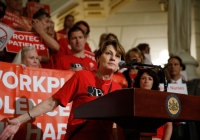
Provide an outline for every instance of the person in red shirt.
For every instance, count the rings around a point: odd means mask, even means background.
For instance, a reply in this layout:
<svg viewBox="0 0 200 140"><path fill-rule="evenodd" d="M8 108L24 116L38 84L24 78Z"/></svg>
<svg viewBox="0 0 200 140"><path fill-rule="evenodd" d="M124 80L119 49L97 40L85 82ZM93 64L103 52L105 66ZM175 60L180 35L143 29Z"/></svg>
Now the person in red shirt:
<svg viewBox="0 0 200 140"><path fill-rule="evenodd" d="M5 9L6 8L5 14L1 20L0 22L1 22L11 27L16 30L21 31L26 31L28 30L27 26L23 20L22 19L21 13L22 7L22 0L5 0L6 5ZM10 52L7 51L6 46L1 53L2 57L1 59L2 61L11 63L15 57L16 55L16 53Z"/></svg>
<svg viewBox="0 0 200 140"><path fill-rule="evenodd" d="M114 40L108 40L102 46L95 54L96 61L98 62L98 69L95 71L85 70L79 71L74 74L71 79L66 82L61 89L56 92L53 96L45 100L30 110L26 113L19 116L11 120L8 119L8 124L0 136L0 140L5 140L10 137L12 139L22 123L26 122L29 120L55 109L58 105L65 106L68 104L66 103L73 101L72 109L70 115L68 122L67 128L67 132L64 139L71 140L69 139L78 140L113 140L112 130L113 122L111 121L91 120L86 123L86 120L82 119L74 119L74 108L81 105L101 97L117 89L121 89L120 85L112 81L112 76L119 68L118 64L124 56L124 50L122 46L118 42ZM80 128L84 124L86 125Z"/></svg>
<svg viewBox="0 0 200 140"><path fill-rule="evenodd" d="M64 23L64 28L61 30L57 31L57 33L64 34L67 38L67 36L69 29L73 27L74 23L74 16L70 14L69 14L65 16Z"/></svg>
<svg viewBox="0 0 200 140"><path fill-rule="evenodd" d="M57 59L55 65L55 69L65 70L74 69L96 69L97 67L96 62L85 55L84 51L84 47L86 42L86 37L85 39L84 33L80 27L74 26L69 30L68 35L69 36L68 40L71 47L71 54L66 55Z"/></svg>
<svg viewBox="0 0 200 140"><path fill-rule="evenodd" d="M60 46L60 50L57 52L56 57L57 58L61 57L65 55L70 54L71 50L71 46L69 45L68 38L62 38L58 40L58 42ZM83 21L78 21L80 22L76 22L74 26L78 27L82 29L85 35L86 41L89 34L90 30L89 24L88 26L87 22ZM87 51L92 52L90 46L89 48L89 44L87 43L85 43L85 45L84 49ZM68 36L69 38L69 35Z"/></svg>
<svg viewBox="0 0 200 140"><path fill-rule="evenodd" d="M133 60L137 62L144 63L143 55L142 55L141 51L137 48L133 48L129 50L126 54L126 55L125 59L126 63L131 63ZM133 68L131 69L127 69L127 70L123 72L123 74L126 79L128 83L128 86L129 88L134 87L135 80L134 82L134 80L137 75L138 71L138 69L137 68Z"/></svg>
<svg viewBox="0 0 200 140"><path fill-rule="evenodd" d="M21 64L22 66L22 68L29 67L36 68L40 68L41 66L39 61L39 57L37 51L34 46L26 46L22 48L17 54L15 58L12 63L17 64Z"/></svg>
<svg viewBox="0 0 200 140"><path fill-rule="evenodd" d="M41 57L42 59L40 61L43 69L44 68L48 68L50 69L54 68L54 63L53 59L52 54L57 53L58 50L59 52L60 47L58 43L53 37L48 34L48 31L50 27L50 15L43 9L39 9L35 14L34 12L32 23L34 33L35 31L42 39L42 40L48 48L49 50L49 57Z"/></svg>

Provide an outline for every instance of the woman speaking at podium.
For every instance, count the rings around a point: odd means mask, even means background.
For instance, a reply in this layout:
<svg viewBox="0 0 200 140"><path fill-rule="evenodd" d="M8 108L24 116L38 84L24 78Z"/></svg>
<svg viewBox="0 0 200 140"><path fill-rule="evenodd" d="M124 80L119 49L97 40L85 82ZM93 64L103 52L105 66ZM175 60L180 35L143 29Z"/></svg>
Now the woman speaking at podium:
<svg viewBox="0 0 200 140"><path fill-rule="evenodd" d="M58 105L65 106L70 102L73 101L73 103L70 115L67 126L67 132L65 136L66 140L113 140L112 130L113 122L109 121L93 120L88 121L81 119L74 119L73 111L75 107L79 106L83 104L96 99L117 89L121 89L121 86L113 81L112 82L112 77L115 72L119 69L118 63L123 59L125 53L123 48L117 41L113 40L108 40L104 42L104 43L95 54L95 57L98 64L98 69L94 71L86 70L82 70L75 73L72 78L67 81L61 89L56 92L53 96L45 100L31 109L26 113L19 116L10 120L8 118L8 124L5 129L0 136L0 140L12 139L22 123L26 122L29 120L55 109ZM76 38L77 40L81 40L81 38ZM78 31L74 33L80 33ZM77 42L77 47L79 47L78 44Z"/></svg>
<svg viewBox="0 0 200 140"><path fill-rule="evenodd" d="M138 74L135 79L135 82L134 87L139 88L153 90L159 90L159 81L156 74L153 70L149 69L142 69L140 70L139 70ZM167 123L157 129L157 135L155 136L153 136L152 140L170 140L170 139L172 132L172 124L171 122L167 122Z"/></svg>

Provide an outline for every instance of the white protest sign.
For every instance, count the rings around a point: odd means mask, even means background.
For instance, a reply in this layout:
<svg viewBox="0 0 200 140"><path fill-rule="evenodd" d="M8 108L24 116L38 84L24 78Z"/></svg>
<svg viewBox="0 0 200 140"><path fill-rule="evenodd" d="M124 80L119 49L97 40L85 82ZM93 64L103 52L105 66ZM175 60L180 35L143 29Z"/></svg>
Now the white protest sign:
<svg viewBox="0 0 200 140"><path fill-rule="evenodd" d="M175 93L186 94L187 95L188 94L186 84L175 84L169 83L168 85L167 92L171 92ZM161 82L159 86L160 90L160 91L164 91L164 84L162 83Z"/></svg>
<svg viewBox="0 0 200 140"><path fill-rule="evenodd" d="M0 24L0 51L4 49L5 48L7 43L10 39L14 33L16 31L5 24L1 23Z"/></svg>
<svg viewBox="0 0 200 140"><path fill-rule="evenodd" d="M152 64L151 58L150 54L144 54L145 57L144 64Z"/></svg>

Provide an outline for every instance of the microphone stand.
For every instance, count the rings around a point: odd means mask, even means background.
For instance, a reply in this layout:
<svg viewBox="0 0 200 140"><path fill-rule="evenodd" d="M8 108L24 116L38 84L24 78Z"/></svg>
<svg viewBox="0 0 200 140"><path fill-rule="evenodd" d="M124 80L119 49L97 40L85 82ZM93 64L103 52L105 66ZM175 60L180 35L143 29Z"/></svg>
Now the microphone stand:
<svg viewBox="0 0 200 140"><path fill-rule="evenodd" d="M145 64L139 63L135 61L137 60L133 60L130 64L131 67L137 66L141 66L146 67L144 66L154 68L159 68L163 77L162 77L164 81L163 80L164 86L164 92L167 92L168 83L166 77L164 70L164 68L163 68L159 65Z"/></svg>
<svg viewBox="0 0 200 140"><path fill-rule="evenodd" d="M160 69L163 76L163 78L164 82L163 80L164 86L164 92L167 92L168 83L166 77L164 70L165 69L161 67L161 69Z"/></svg>

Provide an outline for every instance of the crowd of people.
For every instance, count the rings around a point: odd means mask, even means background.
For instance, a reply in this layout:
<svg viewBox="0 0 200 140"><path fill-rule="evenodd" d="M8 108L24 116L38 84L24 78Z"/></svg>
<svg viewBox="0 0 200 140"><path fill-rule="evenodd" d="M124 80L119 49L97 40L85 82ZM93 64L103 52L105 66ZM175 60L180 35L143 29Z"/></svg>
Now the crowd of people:
<svg viewBox="0 0 200 140"><path fill-rule="evenodd" d="M55 69L60 70L71 70L76 71L72 78L65 83L64 86L51 97L37 105L26 113L10 120L8 118L8 124L0 136L0 140L12 139L21 125L29 120L41 115L54 109L59 105L66 106L68 102L74 101L71 111L67 127L66 139L80 140L110 140L116 138L117 134L113 134L113 122L109 121L99 121L101 120L87 122L86 126L74 134L74 132L84 123L84 120L74 120L73 111L75 107L96 99L118 89L127 88L139 88L151 90L159 90L159 83L163 82L158 76L157 71L148 67L133 67L130 69L121 69L118 64L123 60L130 65L133 61L142 64L152 64L150 57L150 46L146 43L141 43L125 52L125 51L118 38L114 33L102 33L99 40L99 48L93 52L87 42L87 38L90 32L89 24L84 20L76 22L73 15L67 15L64 20L63 29L55 33L54 24L51 20L50 14L44 9L38 9L33 15L31 22L32 28L31 32L37 33L41 38L43 42L47 47L49 54L48 56L40 55L34 46L22 46L22 49L17 53L8 52L5 47L0 53L0 61L9 63L20 64L24 68L28 67L37 68ZM152 137L153 140L196 140L200 139L200 135L192 132L196 131L200 131L199 124L195 122L189 122L185 123L179 122L176 123L168 122L157 129L157 135ZM193 91L195 85L199 84L198 80L185 81L180 72L186 68L179 56L170 56L165 67L165 71L168 82L169 83L179 84L186 83L188 87L188 94L199 95L199 92ZM21 11L22 7L21 0L6 0L6 4L0 1L0 22L9 25L5 20L2 20L7 11L20 16L25 16L28 14ZM101 91L101 92L90 94L89 91L89 87L92 87ZM13 28L20 31L25 31L26 28L10 26ZM39 0L29 0L29 2L34 2L39 3ZM90 53L91 57L88 57L86 51ZM132 131L129 132L131 135Z"/></svg>

